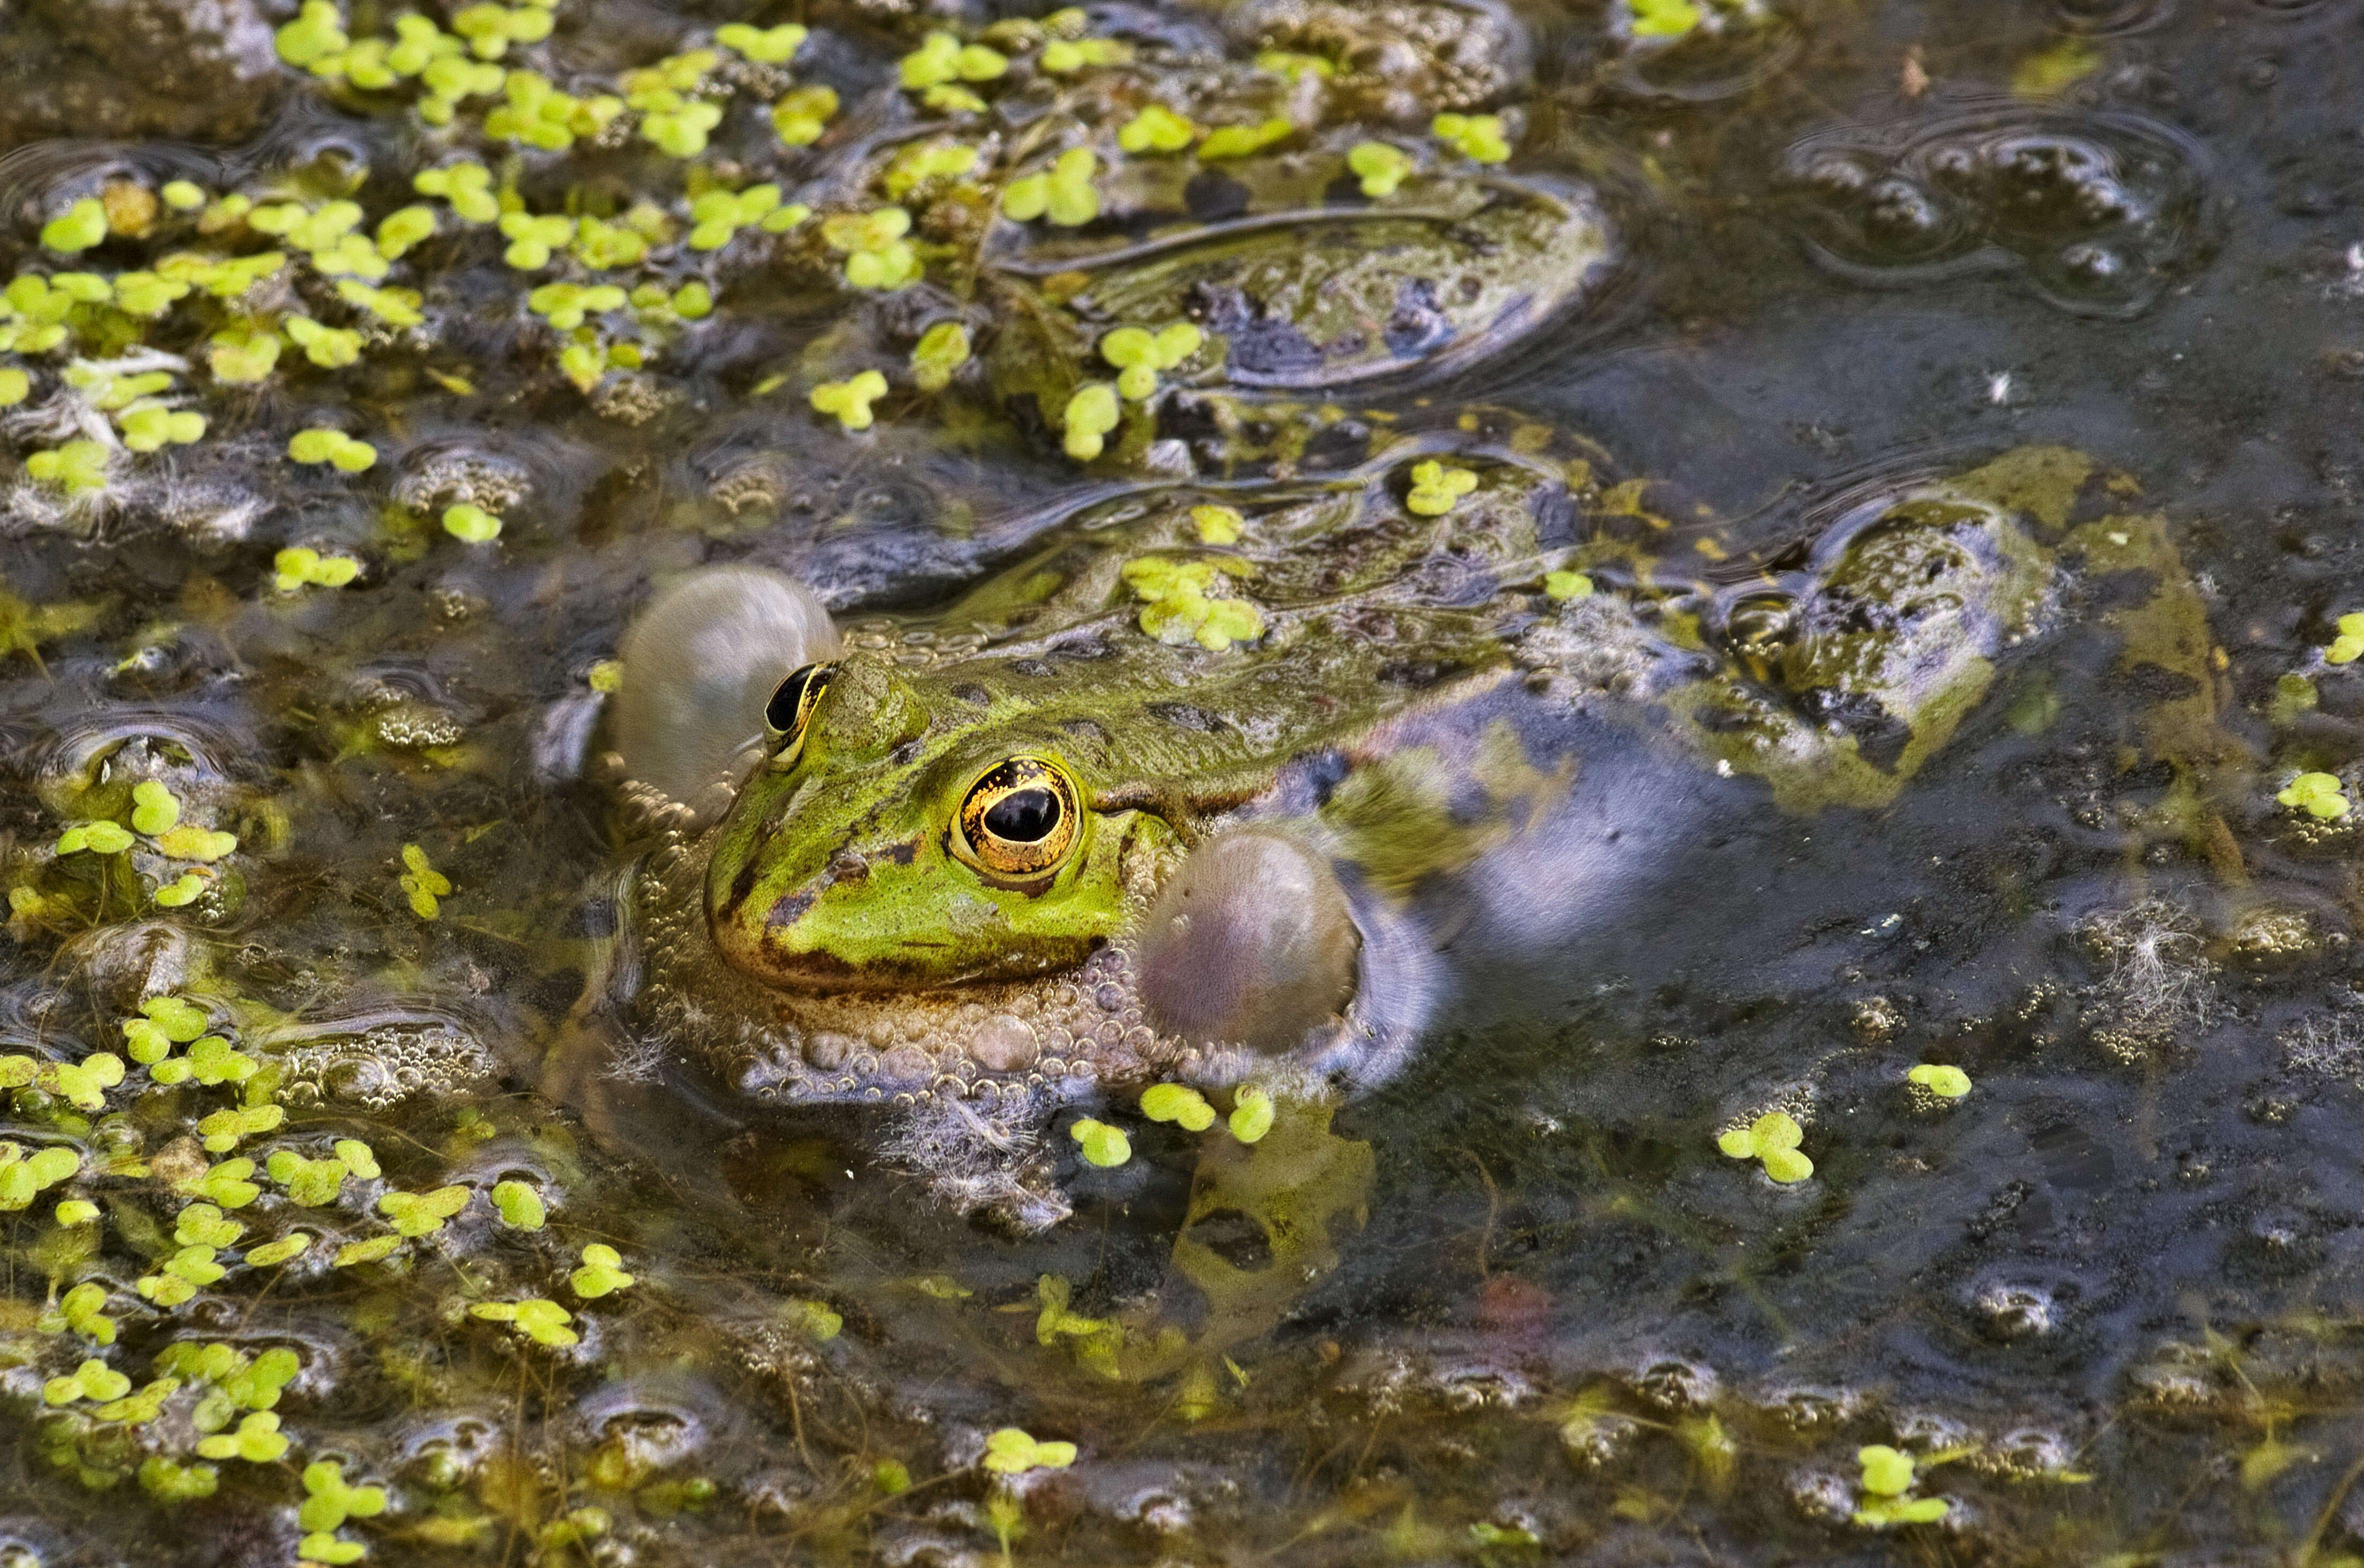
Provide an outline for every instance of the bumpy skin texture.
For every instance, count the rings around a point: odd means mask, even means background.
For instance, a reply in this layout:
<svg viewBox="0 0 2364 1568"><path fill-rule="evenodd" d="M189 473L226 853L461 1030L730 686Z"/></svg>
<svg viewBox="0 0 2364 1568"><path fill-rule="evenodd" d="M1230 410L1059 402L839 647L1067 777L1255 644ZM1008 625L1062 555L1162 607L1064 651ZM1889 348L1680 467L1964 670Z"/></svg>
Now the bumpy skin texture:
<svg viewBox="0 0 2364 1568"><path fill-rule="evenodd" d="M1408 458L1337 479L1225 495L1246 517L1236 544L1200 544L1190 512L1210 496L1173 491L1122 520L1087 512L942 616L924 650L859 630L798 736L781 735L719 826L641 796L655 838L633 900L644 967L636 1019L754 1098L1041 1103L1114 1082L1362 1079L1404 1022L1368 1017L1363 995L1299 1043L1209 1040L1164 1030L1133 979L1135 931L1188 847L1241 826L1280 834L1325 861L1351 896L1368 965L1385 960L1387 922L1432 885L1478 868L1565 799L1574 764L1534 762L1523 732L1573 708L1770 784L1781 806L1883 805L1945 741L1993 683L1997 662L2044 629L2052 610L2053 555L1992 472L1891 489L1843 514L1801 570L1756 575L1744 592L1672 582L1621 533L1586 461L1540 457L1532 442L1448 457L1478 476L1450 513L1422 517L1405 506ZM955 845L964 792L1013 756L1060 769L1086 818L1065 860L1021 884L979 873ZM1151 637L1125 566L1147 560L1219 565L1211 589L1255 606L1263 636L1217 650ZM1544 573L1577 564L1593 573L1598 591L1556 603ZM1736 614L1746 594L1779 601L1779 620ZM1546 546L1543 527L1590 542Z"/></svg>

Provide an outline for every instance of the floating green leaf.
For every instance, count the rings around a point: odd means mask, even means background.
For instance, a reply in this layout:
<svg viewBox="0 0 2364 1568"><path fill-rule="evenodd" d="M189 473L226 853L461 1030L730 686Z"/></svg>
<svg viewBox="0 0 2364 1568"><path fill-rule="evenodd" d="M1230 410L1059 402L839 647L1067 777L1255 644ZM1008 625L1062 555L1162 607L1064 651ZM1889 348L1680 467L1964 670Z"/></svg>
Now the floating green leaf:
<svg viewBox="0 0 2364 1568"><path fill-rule="evenodd" d="M1070 1126L1069 1134L1078 1144L1084 1159L1093 1165L1105 1168L1123 1165L1131 1159L1131 1146L1125 1133L1117 1127L1087 1118L1078 1119Z"/></svg>
<svg viewBox="0 0 2364 1568"><path fill-rule="evenodd" d="M1957 1098L1967 1095L1972 1088L1971 1079L1960 1067L1950 1065L1922 1063L1912 1067L1907 1075L1910 1082L1926 1089L1932 1094L1944 1098Z"/></svg>
<svg viewBox="0 0 2364 1568"><path fill-rule="evenodd" d="M1213 1124L1217 1114L1198 1090L1183 1084L1162 1082L1144 1091L1140 1101L1141 1113L1154 1122L1172 1122L1191 1132L1202 1132Z"/></svg>
<svg viewBox="0 0 2364 1568"><path fill-rule="evenodd" d="M2322 820L2336 820L2347 815L2352 805L2345 795L2341 780L2334 774L2318 772L2300 773L2275 796L2280 804L2303 810L2310 817Z"/></svg>
<svg viewBox="0 0 2364 1568"><path fill-rule="evenodd" d="M1414 169L1411 159L1400 150L1388 143L1373 140L1357 143L1348 153L1348 167L1358 177L1360 190L1365 196L1376 199L1391 195Z"/></svg>
<svg viewBox="0 0 2364 1568"><path fill-rule="evenodd" d="M1421 517L1441 516L1452 510L1461 497L1475 490L1479 481L1471 470L1450 466L1433 460L1413 465L1406 503L1407 509Z"/></svg>
<svg viewBox="0 0 2364 1568"><path fill-rule="evenodd" d="M582 1250L583 1263L570 1274L570 1286L579 1298L593 1299L627 1288L635 1283L636 1276L621 1269L621 1257L616 1250L604 1244L593 1243Z"/></svg>
<svg viewBox="0 0 2364 1568"><path fill-rule="evenodd" d="M1726 1156L1737 1159L1759 1158L1767 1177L1784 1185L1802 1182L1812 1174L1814 1165L1798 1150L1804 1135L1801 1125L1787 1113L1776 1111L1759 1117L1746 1128L1735 1128L1720 1136L1717 1146Z"/></svg>
<svg viewBox="0 0 2364 1568"><path fill-rule="evenodd" d="M1275 1120L1276 1107L1269 1093L1255 1084L1242 1085L1234 1094L1234 1107L1228 1119L1228 1127L1233 1138L1243 1144L1255 1144L1267 1134Z"/></svg>
<svg viewBox="0 0 2364 1568"><path fill-rule="evenodd" d="M986 1470L1003 1474L1019 1474L1036 1468L1063 1469L1074 1464L1078 1451L1073 1442L1036 1440L1020 1429L1012 1427L998 1429L988 1437L983 1463Z"/></svg>

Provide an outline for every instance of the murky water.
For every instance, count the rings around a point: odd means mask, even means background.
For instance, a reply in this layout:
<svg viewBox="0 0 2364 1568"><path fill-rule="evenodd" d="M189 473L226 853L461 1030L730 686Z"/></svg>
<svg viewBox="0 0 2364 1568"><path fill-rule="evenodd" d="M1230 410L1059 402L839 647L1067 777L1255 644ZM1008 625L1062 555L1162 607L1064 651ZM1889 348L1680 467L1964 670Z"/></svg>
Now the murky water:
<svg viewBox="0 0 2364 1568"><path fill-rule="evenodd" d="M1949 1562L2315 1564L2364 1560L2364 1040L2351 795L2364 783L2358 416L2364 376L2364 16L2346 2L1943 5L1107 5L1031 20L988 6L384 6L33 0L0 17L0 752L8 940L0 992L0 1562ZM838 690L1027 691L1176 824L1318 825L1359 931L1344 1024L1243 1056L1180 1029L1131 884L1084 965L898 1002L770 1002L736 972L668 947L668 868L701 891L712 803L652 804L612 753L626 625L663 584L721 563L800 577L848 635ZM760 727L686 659L663 695L726 747ZM1143 1110L1164 1079L1216 1102L1203 1132Z"/></svg>

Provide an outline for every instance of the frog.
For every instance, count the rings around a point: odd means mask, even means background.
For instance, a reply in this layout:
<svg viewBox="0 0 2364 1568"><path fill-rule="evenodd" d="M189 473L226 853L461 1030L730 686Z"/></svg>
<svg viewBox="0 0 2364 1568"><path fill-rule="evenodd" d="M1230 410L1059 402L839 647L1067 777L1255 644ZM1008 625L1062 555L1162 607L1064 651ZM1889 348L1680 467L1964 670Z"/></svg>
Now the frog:
<svg viewBox="0 0 2364 1568"><path fill-rule="evenodd" d="M1243 485L1164 485L1087 505L933 612L835 623L802 584L749 566L706 567L663 590L633 625L607 762L641 859L629 899L633 987L618 1004L625 1023L750 1106L855 1101L890 1107L906 1126L896 1144L949 1201L1040 1229L1065 1212L1035 1130L1063 1106L1123 1104L1166 1082L1235 1106L1243 1091L1335 1105L1388 1080L1410 1056L1444 986L1433 917L1474 897L1528 846L1611 809L1578 785L1589 772L1678 804L1643 814L1662 841L1730 811L1875 811L1893 802L1982 710L2071 633L2124 644L2123 661L2179 693L2135 744L2194 772L2189 801L2205 802L2217 687L2202 606L2157 516L2071 517L2066 495L2114 500L2091 459L2034 448L1962 472L1894 479L1823 509L1810 535L1709 573L1681 565L1664 540L1722 545L1654 510L1645 482L1612 482L1601 457L1508 416L1477 433L1397 431L1357 469ZM679 732L682 685L645 674L693 636L712 644L733 702L700 751ZM2148 586L2078 622L2068 586L2100 562ZM1621 874L1648 875L1647 831L1620 851ZM1542 889L1533 897L1580 904L1583 888Z"/></svg>

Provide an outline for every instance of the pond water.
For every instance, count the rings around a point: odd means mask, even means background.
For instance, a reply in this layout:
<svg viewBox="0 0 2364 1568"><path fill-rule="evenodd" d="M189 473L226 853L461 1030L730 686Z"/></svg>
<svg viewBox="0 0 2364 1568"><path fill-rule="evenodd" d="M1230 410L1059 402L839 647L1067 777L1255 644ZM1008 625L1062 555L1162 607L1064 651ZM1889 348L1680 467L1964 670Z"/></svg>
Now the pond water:
<svg viewBox="0 0 2364 1568"><path fill-rule="evenodd" d="M0 30L0 869L10 907L0 975L0 1563L1996 1562L2331 1564L2364 1561L2364 1029L2352 793L2364 784L2364 12L2347 0L1704 0L942 4L24 0Z"/></svg>

